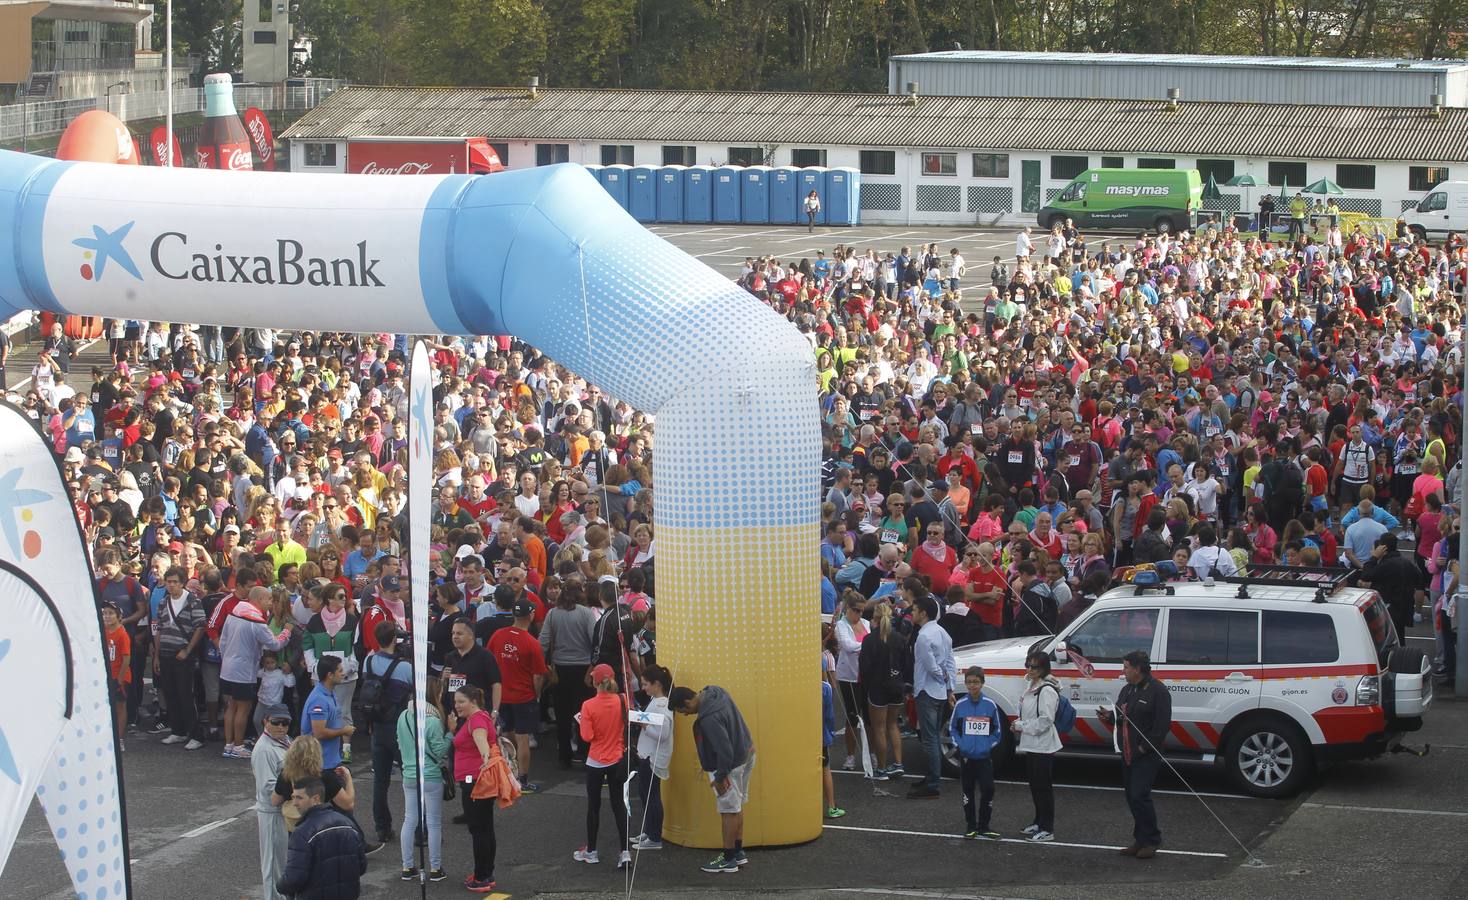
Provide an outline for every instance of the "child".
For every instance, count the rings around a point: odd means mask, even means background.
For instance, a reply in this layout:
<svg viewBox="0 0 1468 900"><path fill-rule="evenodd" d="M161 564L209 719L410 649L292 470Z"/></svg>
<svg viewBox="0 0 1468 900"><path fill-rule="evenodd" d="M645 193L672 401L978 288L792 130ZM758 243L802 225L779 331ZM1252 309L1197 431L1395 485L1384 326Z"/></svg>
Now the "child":
<svg viewBox="0 0 1468 900"><path fill-rule="evenodd" d="M823 753L822 751L823 796L826 810L825 815L827 819L836 819L844 816L847 812L835 805L834 786L830 766L829 749L834 740L836 725L833 702L833 693L829 681L821 680L823 717L822 724Z"/></svg>
<svg viewBox="0 0 1468 900"><path fill-rule="evenodd" d="M259 683L255 721L258 733L264 734L263 721L273 715L291 715L290 710L284 703L283 698L284 688L294 687L294 675L279 667L276 652L267 652L262 656L258 673Z"/></svg>
<svg viewBox="0 0 1468 900"><path fill-rule="evenodd" d="M126 705L126 689L131 680L130 662L131 654L131 639L122 624L120 611L116 604L106 602L102 607L102 619L104 627L104 637L107 649L109 672L109 693L113 707L119 750L125 750L123 742L127 722Z"/></svg>
<svg viewBox="0 0 1468 900"><path fill-rule="evenodd" d="M995 793L994 772L991 754L1002 738L1003 721L996 704L981 693L986 677L980 666L970 666L963 676L967 694L956 703L950 724L952 739L961 757L961 781L966 822L966 839L999 840L1002 834L990 828L993 798ZM981 789L977 817L974 806L974 790L976 781Z"/></svg>

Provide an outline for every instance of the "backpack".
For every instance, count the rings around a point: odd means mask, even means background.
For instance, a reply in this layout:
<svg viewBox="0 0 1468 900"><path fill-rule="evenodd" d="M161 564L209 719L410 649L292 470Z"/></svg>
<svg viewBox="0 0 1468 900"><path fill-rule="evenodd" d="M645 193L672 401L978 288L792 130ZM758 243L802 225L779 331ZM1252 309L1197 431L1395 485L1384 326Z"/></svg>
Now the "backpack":
<svg viewBox="0 0 1468 900"><path fill-rule="evenodd" d="M392 679L394 671L404 660L394 657L383 674L371 674L365 666L353 701L354 716L360 721L368 721L382 725L392 725L406 708L414 689L413 683Z"/></svg>
<svg viewBox="0 0 1468 900"><path fill-rule="evenodd" d="M1059 689L1055 688L1058 699L1053 725L1058 735L1068 733L1074 728L1077 718L1077 713L1070 701Z"/></svg>

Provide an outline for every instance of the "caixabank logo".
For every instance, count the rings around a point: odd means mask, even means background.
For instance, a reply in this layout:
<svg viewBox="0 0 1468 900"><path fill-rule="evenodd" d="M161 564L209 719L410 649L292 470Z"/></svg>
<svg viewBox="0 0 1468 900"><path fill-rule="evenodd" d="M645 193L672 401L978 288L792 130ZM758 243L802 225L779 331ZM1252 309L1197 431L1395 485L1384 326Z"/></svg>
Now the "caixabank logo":
<svg viewBox="0 0 1468 900"><path fill-rule="evenodd" d="M355 243L349 256L309 255L303 242L287 238L275 239L267 253L227 252L224 242L212 243L212 252L196 252L187 232L176 230L161 231L148 246L148 261L156 274L168 280L224 284L381 288L386 286L376 270L383 260L370 256L366 239ZM99 283L112 262L140 281L144 278L124 244L136 222L130 222L110 231L94 224L92 237L77 238L71 242L84 250L81 278Z"/></svg>
<svg viewBox="0 0 1468 900"><path fill-rule="evenodd" d="M123 246L123 242L136 223L132 220L110 232L97 225L92 226L93 236L74 239L72 243L84 250L80 274L85 281L101 282L110 260L137 279L142 281L142 275L128 252Z"/></svg>

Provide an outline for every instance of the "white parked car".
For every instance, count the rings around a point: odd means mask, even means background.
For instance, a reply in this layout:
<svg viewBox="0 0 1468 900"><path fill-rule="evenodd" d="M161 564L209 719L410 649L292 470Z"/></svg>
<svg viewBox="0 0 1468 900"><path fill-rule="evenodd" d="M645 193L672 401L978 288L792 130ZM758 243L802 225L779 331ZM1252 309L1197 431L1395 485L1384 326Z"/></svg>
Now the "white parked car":
<svg viewBox="0 0 1468 900"><path fill-rule="evenodd" d="M1275 797L1296 793L1320 760L1379 756L1421 725L1432 698L1429 658L1422 651L1400 644L1385 604L1374 591L1346 586L1339 570L1309 570L1256 567L1247 574L1225 580L1114 588L1055 637L1005 639L955 649L958 674L974 664L985 668L986 690L1007 718L1014 716L1023 685L1025 655L1034 648L1051 654L1053 673L1078 714L1074 729L1063 737L1063 755L1115 755L1111 731L1097 716L1098 706L1113 703L1123 683L1122 656L1138 648L1149 652L1154 675L1170 687L1174 719L1163 753L1176 763L1223 766L1240 789L1256 796ZM1012 752L1007 738L1000 755Z"/></svg>
<svg viewBox="0 0 1468 900"><path fill-rule="evenodd" d="M1444 238L1450 233L1468 231L1468 181L1447 181L1436 185L1420 199L1414 209L1403 212L1403 219L1413 234L1420 238L1434 239Z"/></svg>

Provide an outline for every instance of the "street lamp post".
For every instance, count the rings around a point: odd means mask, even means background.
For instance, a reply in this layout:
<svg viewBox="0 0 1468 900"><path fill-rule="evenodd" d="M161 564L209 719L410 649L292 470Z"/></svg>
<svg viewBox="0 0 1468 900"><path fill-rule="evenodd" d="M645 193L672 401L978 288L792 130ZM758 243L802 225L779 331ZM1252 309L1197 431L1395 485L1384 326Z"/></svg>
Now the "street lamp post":
<svg viewBox="0 0 1468 900"><path fill-rule="evenodd" d="M174 132L173 115L174 111L173 92L173 33L172 0L168 0L166 11L166 44L165 48L166 88L166 104L165 145L167 149L168 166L173 167L177 165L174 155Z"/></svg>
<svg viewBox="0 0 1468 900"><path fill-rule="evenodd" d="M119 81L110 85L105 89L105 93L107 109L109 113L113 112L110 98L114 89L119 88L126 88L130 87L129 82L123 81Z"/></svg>

